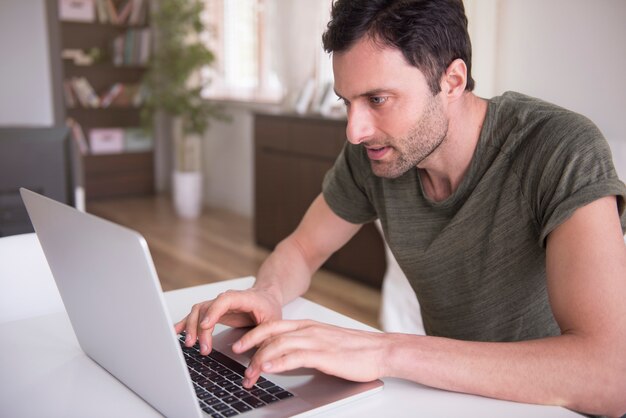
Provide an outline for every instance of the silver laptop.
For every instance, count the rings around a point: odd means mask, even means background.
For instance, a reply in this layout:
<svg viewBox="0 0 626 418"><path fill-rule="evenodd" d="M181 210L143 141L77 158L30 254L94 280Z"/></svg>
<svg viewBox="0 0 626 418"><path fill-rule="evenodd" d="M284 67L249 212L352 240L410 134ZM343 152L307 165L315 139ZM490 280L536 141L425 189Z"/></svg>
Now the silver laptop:
<svg viewBox="0 0 626 418"><path fill-rule="evenodd" d="M216 356L199 358L194 350L182 348L173 328L173 322L166 308L162 291L145 239L137 232L75 209L23 188L20 192L52 272L80 346L87 355L165 416L172 417L231 416L254 417L283 417L314 412L368 395L382 388L383 382L353 383L309 369L302 369L283 374L265 375L254 392L242 393L241 379L236 376L250 360L244 356L235 355L229 347L244 331L222 326L216 327L214 342ZM196 375L202 371L215 376L222 384L219 388ZM221 360L219 352L230 357Z"/></svg>

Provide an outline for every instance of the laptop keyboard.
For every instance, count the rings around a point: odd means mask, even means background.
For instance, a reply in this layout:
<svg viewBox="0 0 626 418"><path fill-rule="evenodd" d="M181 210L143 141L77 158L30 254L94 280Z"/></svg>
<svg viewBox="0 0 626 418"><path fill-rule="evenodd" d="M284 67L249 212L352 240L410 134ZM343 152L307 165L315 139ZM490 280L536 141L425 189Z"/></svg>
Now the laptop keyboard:
<svg viewBox="0 0 626 418"><path fill-rule="evenodd" d="M252 388L244 388L242 384L243 376L246 368L229 357L214 349L208 356L202 356L199 351L198 344L188 349L184 344L184 334L180 334L179 339L183 352L201 408L204 412L215 418L230 417L285 399L293 397L293 394L261 376Z"/></svg>

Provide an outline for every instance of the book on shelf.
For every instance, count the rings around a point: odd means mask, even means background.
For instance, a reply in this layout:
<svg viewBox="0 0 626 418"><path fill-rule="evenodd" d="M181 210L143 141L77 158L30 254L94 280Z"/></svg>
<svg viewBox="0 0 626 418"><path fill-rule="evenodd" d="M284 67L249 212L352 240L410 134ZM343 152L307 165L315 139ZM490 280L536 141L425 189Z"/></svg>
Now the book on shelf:
<svg viewBox="0 0 626 418"><path fill-rule="evenodd" d="M100 107L100 100L99 96L95 93L94 89L85 77L72 77L70 80L70 84L75 95L78 99L78 101L83 107L90 108L95 108Z"/></svg>
<svg viewBox="0 0 626 418"><path fill-rule="evenodd" d="M93 17L93 22L97 14L98 22L105 24L110 23L116 25L121 25L125 24L132 25L141 25L145 24L147 17L148 0L127 0L123 1L107 0L85 0L91 3L94 10Z"/></svg>
<svg viewBox="0 0 626 418"><path fill-rule="evenodd" d="M139 83L115 83L108 91L103 94L101 103L102 107L138 107L142 105L143 100L141 87Z"/></svg>
<svg viewBox="0 0 626 418"><path fill-rule="evenodd" d="M103 1L99 0L94 0L97 12L98 19L99 23L104 24L108 23L109 21L106 4Z"/></svg>
<svg viewBox="0 0 626 418"><path fill-rule="evenodd" d="M99 95L95 91L87 79L83 77L74 77L63 82L63 89L66 106L69 108L81 107L88 108L99 108L104 109L114 107L140 107L143 102L143 91L139 83L126 83L116 82Z"/></svg>
<svg viewBox="0 0 626 418"><path fill-rule="evenodd" d="M72 118L66 118L66 124L70 130L72 139L75 143L81 155L85 155L89 154L89 147L82 128L81 125Z"/></svg>
<svg viewBox="0 0 626 418"><path fill-rule="evenodd" d="M132 12L133 4L132 0L128 0L119 8L119 12L117 16L118 18L118 23L121 24L127 23L131 13Z"/></svg>
<svg viewBox="0 0 626 418"><path fill-rule="evenodd" d="M106 9L108 13L108 17L112 24L120 24L117 11L114 3L113 0L106 0Z"/></svg>
<svg viewBox="0 0 626 418"><path fill-rule="evenodd" d="M74 93L71 84L72 83L68 80L64 80L63 83L63 90L66 106L69 108L73 108L76 106L76 102L77 100Z"/></svg>
<svg viewBox="0 0 626 418"><path fill-rule="evenodd" d="M148 63L150 55L152 33L149 28L142 28L140 29L132 28L125 31L125 33L116 36L113 42L113 64L117 66L144 66Z"/></svg>
<svg viewBox="0 0 626 418"><path fill-rule="evenodd" d="M101 95L100 103L102 108L107 108L123 93L124 89L124 84L117 82L112 85L106 92Z"/></svg>
<svg viewBox="0 0 626 418"><path fill-rule="evenodd" d="M130 0L133 4L132 9L128 20L128 24L133 25L140 25L145 24L148 13L148 0Z"/></svg>

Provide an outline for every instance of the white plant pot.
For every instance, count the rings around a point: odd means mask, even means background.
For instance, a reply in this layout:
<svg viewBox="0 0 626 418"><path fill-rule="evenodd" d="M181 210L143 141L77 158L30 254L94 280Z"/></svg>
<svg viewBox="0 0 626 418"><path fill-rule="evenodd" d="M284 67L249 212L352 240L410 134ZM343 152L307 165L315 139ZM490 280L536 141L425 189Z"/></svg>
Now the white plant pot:
<svg viewBox="0 0 626 418"><path fill-rule="evenodd" d="M173 176L173 198L175 210L180 217L188 219L194 219L201 215L203 203L203 182L202 173L199 171L186 172L174 171Z"/></svg>

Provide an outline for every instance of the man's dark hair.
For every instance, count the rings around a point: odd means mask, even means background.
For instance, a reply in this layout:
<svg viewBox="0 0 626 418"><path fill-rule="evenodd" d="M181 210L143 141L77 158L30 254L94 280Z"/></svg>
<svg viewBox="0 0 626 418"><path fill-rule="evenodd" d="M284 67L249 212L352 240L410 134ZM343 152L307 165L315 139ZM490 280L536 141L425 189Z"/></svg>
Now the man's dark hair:
<svg viewBox="0 0 626 418"><path fill-rule="evenodd" d="M384 46L395 47L401 51L408 63L419 69L425 76L431 91L435 95L440 92L440 80L450 63L456 59L462 59L467 67L467 78L466 91L473 91L474 81L471 76L471 44L467 30L467 20L462 0L336 0L332 6L331 19L322 38L325 52L344 52L351 48L357 41L366 36Z"/></svg>

